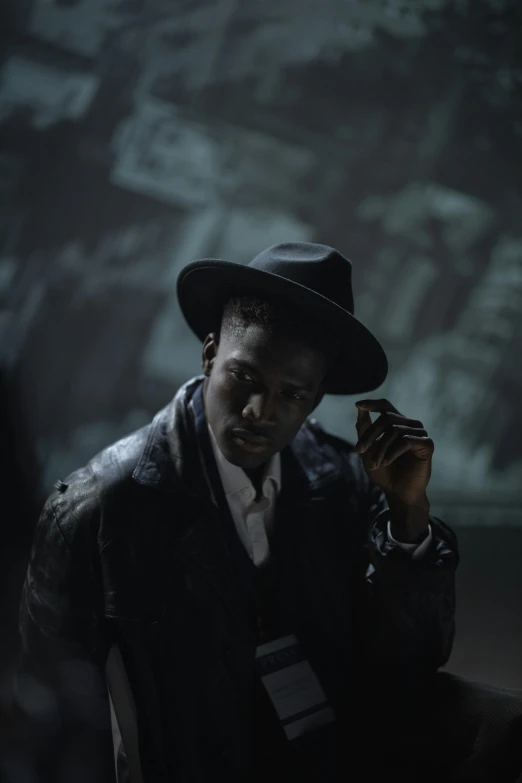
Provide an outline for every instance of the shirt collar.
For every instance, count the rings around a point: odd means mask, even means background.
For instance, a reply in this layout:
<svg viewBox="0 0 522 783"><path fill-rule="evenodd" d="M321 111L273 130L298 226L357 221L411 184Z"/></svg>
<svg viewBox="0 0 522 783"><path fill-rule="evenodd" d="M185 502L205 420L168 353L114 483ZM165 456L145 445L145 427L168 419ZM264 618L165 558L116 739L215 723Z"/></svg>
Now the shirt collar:
<svg viewBox="0 0 522 783"><path fill-rule="evenodd" d="M244 489L248 488L253 490L253 484L243 469L229 462L224 456L219 448L213 432L210 426L207 422L211 443L224 490L226 496L232 495ZM263 477L263 485L268 478L273 480L276 486L276 494L278 494L281 488L281 462L280 453L276 452L266 465Z"/></svg>

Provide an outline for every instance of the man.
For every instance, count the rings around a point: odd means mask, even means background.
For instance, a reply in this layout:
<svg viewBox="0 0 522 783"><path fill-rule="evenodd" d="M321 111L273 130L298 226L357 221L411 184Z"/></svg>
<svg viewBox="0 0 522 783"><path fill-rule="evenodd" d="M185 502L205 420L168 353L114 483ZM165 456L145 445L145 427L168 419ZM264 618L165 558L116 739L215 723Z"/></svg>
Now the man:
<svg viewBox="0 0 522 783"><path fill-rule="evenodd" d="M67 716L60 729L47 729L43 768L57 780L111 780L107 735L106 675L119 731L118 778L132 783L281 780L304 773L330 780L380 780L398 774L401 780L514 780L521 767L516 738L521 712L516 695L472 688L459 679L435 673L449 659L454 632L454 574L458 559L455 534L431 514L427 494L434 445L421 422L397 411L388 400L358 399L356 447L322 429L311 416L325 393L364 395L380 386L388 373L385 353L373 335L354 317L350 262L330 246L293 242L269 248L246 265L216 260L193 261L178 276L178 299L187 323L202 342L202 375L189 380L151 424L101 452L89 464L56 485L38 524L21 604L22 653L18 702L31 705L31 688L44 688L47 724Z"/></svg>

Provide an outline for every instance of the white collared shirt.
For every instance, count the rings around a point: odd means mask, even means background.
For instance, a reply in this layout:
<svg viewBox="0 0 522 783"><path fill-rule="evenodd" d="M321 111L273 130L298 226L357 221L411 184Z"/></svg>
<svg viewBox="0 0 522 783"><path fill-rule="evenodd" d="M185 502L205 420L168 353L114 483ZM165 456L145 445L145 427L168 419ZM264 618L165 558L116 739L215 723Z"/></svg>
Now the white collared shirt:
<svg viewBox="0 0 522 783"><path fill-rule="evenodd" d="M232 464L226 459L219 448L211 427L207 424L213 450L224 491L238 534L247 552L255 565L260 566L266 563L270 557L269 537L272 531L275 503L281 488L281 461L279 451L266 464L262 481L262 493L257 503L255 490L251 481L243 469Z"/></svg>

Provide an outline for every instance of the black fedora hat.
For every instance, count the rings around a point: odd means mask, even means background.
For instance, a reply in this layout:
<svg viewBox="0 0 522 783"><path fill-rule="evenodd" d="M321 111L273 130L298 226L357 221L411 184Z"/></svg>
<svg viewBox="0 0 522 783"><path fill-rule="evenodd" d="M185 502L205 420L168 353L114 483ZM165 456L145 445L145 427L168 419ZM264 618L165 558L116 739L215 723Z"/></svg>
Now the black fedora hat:
<svg viewBox="0 0 522 783"><path fill-rule="evenodd" d="M360 394L372 391L381 385L386 378L388 366L384 350L372 333L355 317L351 278L352 264L340 253L327 245L295 242L275 245L263 251L247 264L215 259L203 259L189 263L181 271L177 280L177 295L181 310L189 326L202 342L210 332L219 330L224 305L231 296L248 295L274 297L301 309L308 319L315 318L341 337L341 354L328 376L326 390L327 394Z"/></svg>

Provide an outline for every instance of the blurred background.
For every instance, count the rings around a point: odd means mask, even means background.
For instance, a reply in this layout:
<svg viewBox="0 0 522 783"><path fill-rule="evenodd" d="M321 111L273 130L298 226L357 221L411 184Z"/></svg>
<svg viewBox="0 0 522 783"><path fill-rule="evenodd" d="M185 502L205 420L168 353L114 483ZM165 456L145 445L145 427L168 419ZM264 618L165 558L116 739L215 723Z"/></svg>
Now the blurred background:
<svg viewBox="0 0 522 783"><path fill-rule="evenodd" d="M307 239L334 245L354 261L355 313L380 338L390 358L389 380L371 396L390 398L400 411L421 419L436 442L435 463L430 492L431 508L458 531L463 555L458 577L458 634L449 670L499 685L522 688L522 197L522 4L515 0L116 0L9 0L3 8L0 72L0 187L1 481L1 694L7 690L17 645L16 615L32 532L42 503L54 484L106 445L147 422L200 367L201 345L186 327L176 303L175 282L181 267L199 257L213 256L246 263L268 244ZM325 427L354 441L356 398L326 397L316 413Z"/></svg>

